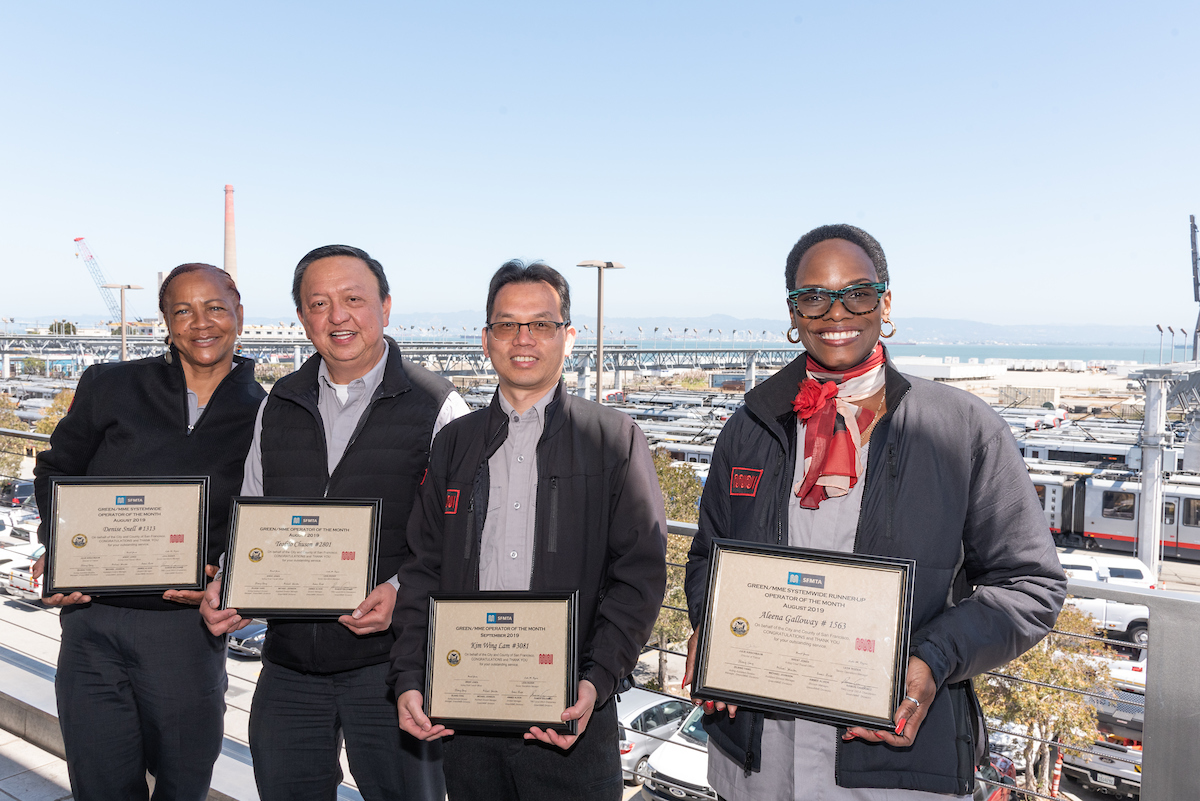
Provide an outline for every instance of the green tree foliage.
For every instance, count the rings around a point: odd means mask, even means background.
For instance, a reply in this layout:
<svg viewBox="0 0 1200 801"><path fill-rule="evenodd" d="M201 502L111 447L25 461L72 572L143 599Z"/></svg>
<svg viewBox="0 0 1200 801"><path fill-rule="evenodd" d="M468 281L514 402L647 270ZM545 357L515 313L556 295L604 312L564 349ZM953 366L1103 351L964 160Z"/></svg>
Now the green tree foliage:
<svg viewBox="0 0 1200 801"><path fill-rule="evenodd" d="M49 330L50 334L65 335L73 335L77 332L77 328L75 324L64 320L60 321L56 321L50 325Z"/></svg>
<svg viewBox="0 0 1200 801"><path fill-rule="evenodd" d="M13 437L0 437L0 476L11 477L18 477L22 459L25 453L27 441ZM0 393L0 428L26 431L27 427L15 414L16 403L7 393Z"/></svg>
<svg viewBox="0 0 1200 801"><path fill-rule="evenodd" d="M686 597L684 591L684 567L692 539L688 536L668 534L667 555L667 585L664 604L654 628L651 641L663 649L674 646L671 650L680 650L691 631L687 613L679 610L686 609ZM673 464L668 451L660 448L653 452L654 462L666 509L666 517L671 521L695 523L698 519L698 505L703 487L692 469L683 465ZM666 655L660 650L657 689L667 690Z"/></svg>
<svg viewBox="0 0 1200 801"><path fill-rule="evenodd" d="M22 373L32 375L41 375L45 374L46 368L46 361L42 359L27 357L22 360Z"/></svg>
<svg viewBox="0 0 1200 801"><path fill-rule="evenodd" d="M46 413L36 424L35 431L45 434L52 434L59 422L69 410L74 399L74 390L65 390L56 395ZM35 450L45 450L48 446L39 442Z"/></svg>
<svg viewBox="0 0 1200 801"><path fill-rule="evenodd" d="M1097 728L1095 708L1088 697L992 676L984 676L975 680L980 700L988 717L999 719L1004 726L1044 740L1058 741L1071 746L1087 747L1093 742ZM1111 693L1112 683L1106 667L1096 659L1105 654L1104 646L1097 642L1052 633L1019 658L995 670L999 673L1075 690L1099 693ZM1050 746L1028 739L1024 751L1026 770L1023 788L1048 794L1053 766L1050 759ZM1089 614L1067 605L1056 622L1056 631L1089 635L1095 634L1094 620Z"/></svg>

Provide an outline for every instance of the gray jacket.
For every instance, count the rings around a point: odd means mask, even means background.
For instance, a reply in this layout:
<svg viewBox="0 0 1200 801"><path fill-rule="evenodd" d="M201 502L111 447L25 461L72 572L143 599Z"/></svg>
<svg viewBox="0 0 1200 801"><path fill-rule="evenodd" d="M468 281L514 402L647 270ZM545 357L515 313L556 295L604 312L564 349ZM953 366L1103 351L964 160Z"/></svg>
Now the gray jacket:
<svg viewBox="0 0 1200 801"><path fill-rule="evenodd" d="M847 787L885 787L962 794L972 791L974 767L982 751L978 706L968 679L1019 656L1040 640L1054 623L1065 597L1065 581L1040 504L1009 428L984 402L956 388L899 374L889 360L885 368L887 412L872 434L854 552L916 560L910 653L929 664L939 688L913 746L904 750L856 741L838 742L837 783ZM746 395L746 405L732 417L719 438L702 499L699 529L689 555L685 582L691 623L698 627L703 616L711 538L719 537L787 545L787 500L793 482L797 428L791 402L805 376L803 355ZM742 713L733 720L722 714L706 720L712 743L750 770L760 770L762 716ZM733 486L732 475L762 470L751 495L744 480Z"/></svg>

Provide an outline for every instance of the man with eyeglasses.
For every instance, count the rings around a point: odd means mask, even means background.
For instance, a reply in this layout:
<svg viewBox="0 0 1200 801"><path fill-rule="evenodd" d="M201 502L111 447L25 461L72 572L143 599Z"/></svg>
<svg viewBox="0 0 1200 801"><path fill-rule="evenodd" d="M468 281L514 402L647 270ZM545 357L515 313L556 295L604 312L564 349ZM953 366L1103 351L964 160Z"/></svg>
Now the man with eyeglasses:
<svg viewBox="0 0 1200 801"><path fill-rule="evenodd" d="M568 284L561 274L544 264L505 263L490 280L483 346L497 374L499 387L490 406L449 424L436 438L428 473L407 530L411 556L397 575L401 584L393 620L398 633L389 680L398 696L400 727L422 741L446 737L444 765L449 799L579 799L610 801L620 798L622 786L614 692L633 668L656 619L665 589L666 521L660 489L645 438L629 416L565 392L561 380L564 361L574 345ZM578 721L575 736L533 726L522 735L455 732L431 723L423 712L430 591L578 591L578 702L562 712L561 719Z"/></svg>

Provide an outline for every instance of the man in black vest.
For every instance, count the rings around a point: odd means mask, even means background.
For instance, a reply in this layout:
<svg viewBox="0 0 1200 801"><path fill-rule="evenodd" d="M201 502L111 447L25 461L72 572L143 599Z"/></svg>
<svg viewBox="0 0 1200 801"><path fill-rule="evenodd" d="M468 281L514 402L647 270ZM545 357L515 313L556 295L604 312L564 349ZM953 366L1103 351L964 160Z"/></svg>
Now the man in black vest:
<svg viewBox="0 0 1200 801"><path fill-rule="evenodd" d="M398 632L389 679L398 697L401 728L426 742L453 734L445 743L445 775L450 801L617 801L622 785L614 692L631 672L658 614L665 587L666 523L661 492L645 437L628 415L565 392L561 381L564 360L574 342L568 285L561 274L544 264L513 261L501 266L490 283L483 347L497 374L499 387L490 406L451 423L438 436L407 534L411 557L402 566L394 622ZM521 734L482 734L433 725L423 712L429 593L433 591L578 591L577 701L555 717L578 722L575 736L536 726Z"/></svg>
<svg viewBox="0 0 1200 801"><path fill-rule="evenodd" d="M296 266L292 291L298 315L317 351L298 371L280 380L262 405L245 469L243 495L381 498L383 502L375 588L352 614L330 621L271 620L263 650L263 665L252 705L249 733L258 793L264 801L333 801L342 778L338 755L344 738L351 772L364 799L443 799L440 752L401 733L386 681L390 649L396 638L390 624L397 586L394 576L406 553L404 527L426 467L432 438L445 423L468 410L449 382L403 359L395 342L384 336L392 303L382 266L361 249L333 244L311 251ZM210 584L202 609L211 632L221 635L249 624L233 610L219 610L219 580Z"/></svg>

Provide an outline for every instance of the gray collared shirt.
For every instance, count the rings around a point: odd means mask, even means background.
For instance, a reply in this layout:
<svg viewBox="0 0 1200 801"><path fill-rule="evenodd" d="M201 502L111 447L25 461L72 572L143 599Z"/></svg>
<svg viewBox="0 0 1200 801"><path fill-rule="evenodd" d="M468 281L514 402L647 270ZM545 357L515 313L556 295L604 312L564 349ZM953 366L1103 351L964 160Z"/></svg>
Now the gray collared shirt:
<svg viewBox="0 0 1200 801"><path fill-rule="evenodd" d="M322 359L318 372L318 408L324 428L327 451L328 471L331 476L344 454L354 432L382 381L390 346L385 342L384 352L380 360L367 373L348 383L345 402L341 399L335 385L331 381L326 362Z"/></svg>
<svg viewBox="0 0 1200 801"><path fill-rule="evenodd" d="M556 392L553 387L523 414L519 414L498 389L500 409L509 417L508 434L503 444L489 459L489 498L482 536L479 573L480 590L526 591L530 588L535 531L535 519L538 476L536 450L544 429L546 408Z"/></svg>

